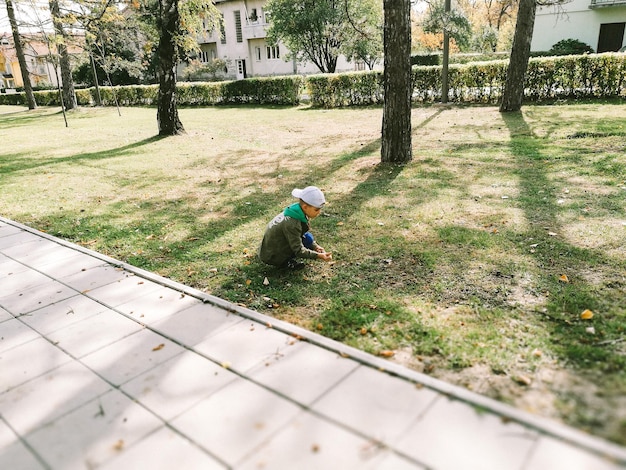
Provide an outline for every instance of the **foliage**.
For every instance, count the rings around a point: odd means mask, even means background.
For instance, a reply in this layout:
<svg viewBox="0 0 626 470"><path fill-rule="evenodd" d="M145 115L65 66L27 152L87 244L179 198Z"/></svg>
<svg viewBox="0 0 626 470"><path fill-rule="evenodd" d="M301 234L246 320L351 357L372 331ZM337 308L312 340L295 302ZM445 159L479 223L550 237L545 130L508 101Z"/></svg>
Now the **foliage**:
<svg viewBox="0 0 626 470"><path fill-rule="evenodd" d="M228 61L217 58L208 63L203 63L196 59L190 61L184 69L182 78L187 81L202 81L200 80L217 81L224 78L225 69L228 65Z"/></svg>
<svg viewBox="0 0 626 470"><path fill-rule="evenodd" d="M558 56L569 55L578 55L588 53L593 53L594 51L592 47L576 39L565 39L560 41L553 45L549 51L550 54Z"/></svg>
<svg viewBox="0 0 626 470"><path fill-rule="evenodd" d="M608 53L606 54L530 59L525 86L525 99L537 102L566 98L604 98L626 96L626 55ZM307 81L312 105L321 107L354 106L379 103L383 101L383 94L381 72L367 72L340 74L329 76L320 75L308 77ZM450 64L449 70L450 100L454 102L471 103L496 103L501 97L507 69L507 61L500 60L487 62L474 62L466 64ZM418 66L413 68L413 102L435 102L441 99L441 66Z"/></svg>
<svg viewBox="0 0 626 470"><path fill-rule="evenodd" d="M442 33L444 29L448 31L450 38L453 38L461 51L466 51L469 47L471 35L471 26L467 18L463 12L459 10L452 10L448 12L445 11L443 0L440 0L429 5L426 16L423 19L422 26L425 33L438 34Z"/></svg>
<svg viewBox="0 0 626 470"><path fill-rule="evenodd" d="M323 74L335 72L338 56L343 52L350 57L354 55L369 64L378 59L382 48L380 25L380 11L376 0L347 0L343 1L325 0L312 1L304 0L269 0L265 7L271 14L271 21L267 34L267 41L275 44L280 40L286 45L295 59L301 62L313 62Z"/></svg>

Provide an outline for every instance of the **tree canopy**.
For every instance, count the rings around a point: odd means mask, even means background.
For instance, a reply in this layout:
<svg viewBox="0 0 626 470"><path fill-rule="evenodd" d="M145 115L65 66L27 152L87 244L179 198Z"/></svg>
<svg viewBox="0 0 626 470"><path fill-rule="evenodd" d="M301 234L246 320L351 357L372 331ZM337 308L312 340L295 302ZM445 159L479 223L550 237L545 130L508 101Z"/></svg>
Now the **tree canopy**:
<svg viewBox="0 0 626 470"><path fill-rule="evenodd" d="M321 72L331 73L335 71L339 55L343 53L348 58L356 57L369 63L379 58L382 47L381 16L381 0L269 0L265 8L271 13L271 21L268 31L268 41L275 43L281 41L289 48L292 57L301 62L313 62Z"/></svg>

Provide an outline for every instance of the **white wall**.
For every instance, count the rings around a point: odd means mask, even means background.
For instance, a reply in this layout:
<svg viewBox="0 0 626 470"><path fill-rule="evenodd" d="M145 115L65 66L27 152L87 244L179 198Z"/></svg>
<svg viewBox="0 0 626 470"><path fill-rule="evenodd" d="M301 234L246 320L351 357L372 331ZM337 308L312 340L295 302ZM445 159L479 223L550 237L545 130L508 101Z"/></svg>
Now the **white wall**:
<svg viewBox="0 0 626 470"><path fill-rule="evenodd" d="M531 44L531 51L547 51L556 43L564 39L576 39L585 43L597 51L599 34L600 24L626 22L626 3L621 6L612 6L600 8L589 9L592 0L573 0L562 5L550 6L538 6L537 10L533 36ZM626 33L624 41L626 42Z"/></svg>

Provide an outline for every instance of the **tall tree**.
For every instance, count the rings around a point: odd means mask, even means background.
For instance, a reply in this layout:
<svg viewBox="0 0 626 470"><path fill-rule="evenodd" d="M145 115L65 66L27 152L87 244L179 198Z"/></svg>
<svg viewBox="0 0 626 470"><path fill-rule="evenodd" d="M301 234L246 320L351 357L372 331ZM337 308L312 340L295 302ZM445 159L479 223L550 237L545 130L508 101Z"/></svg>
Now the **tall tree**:
<svg viewBox="0 0 626 470"><path fill-rule="evenodd" d="M159 86L157 109L157 121L159 135L166 136L184 133L184 128L178 114L176 99L176 67L179 60L186 57L191 53L199 49L197 39L204 24L209 30L218 25L221 20L221 16L211 0L159 0L156 5L150 0L143 5L144 17L148 22L155 20L153 14L156 9L156 27L159 38L157 49L157 75Z"/></svg>
<svg viewBox="0 0 626 470"><path fill-rule="evenodd" d="M524 90L524 84L530 53L530 49L534 26L536 10L537 5L536 0L520 0L514 39L503 92L502 101L499 108L500 112L512 112L519 111L522 105Z"/></svg>
<svg viewBox="0 0 626 470"><path fill-rule="evenodd" d="M176 99L176 76L177 54L175 42L175 36L180 28L180 16L178 6L178 0L159 0L159 15L157 20L160 37L158 48L158 67L157 71L159 82L157 113L157 119L159 135L176 135L184 133L184 128L178 114Z"/></svg>
<svg viewBox="0 0 626 470"><path fill-rule="evenodd" d="M14 45L22 77L28 107L32 110L37 108L37 106L30 80L30 74L26 64L25 57L20 36L12 0L6 0L6 5L7 13L12 31Z"/></svg>
<svg viewBox="0 0 626 470"><path fill-rule="evenodd" d="M267 40L275 44L281 40L289 49L291 54L297 61L314 63L322 73L331 73L335 72L339 55L343 53L348 57L361 53L368 57L375 53L377 36L367 32L372 24L379 28L376 4L379 0L269 0L265 7L271 14L271 21L268 31Z"/></svg>
<svg viewBox="0 0 626 470"><path fill-rule="evenodd" d="M55 35L55 43L59 58L59 66L61 71L62 91L63 102L65 109L69 110L77 108L77 102L72 74L70 55L67 47L69 40L69 36L66 32L63 18L60 11L59 0L49 0L49 4Z"/></svg>
<svg viewBox="0 0 626 470"><path fill-rule="evenodd" d="M411 126L411 108L412 84L411 61L410 55L411 45L410 0L384 0L384 70L383 74L384 88L384 102L382 126L382 133L381 162L404 163L412 161Z"/></svg>

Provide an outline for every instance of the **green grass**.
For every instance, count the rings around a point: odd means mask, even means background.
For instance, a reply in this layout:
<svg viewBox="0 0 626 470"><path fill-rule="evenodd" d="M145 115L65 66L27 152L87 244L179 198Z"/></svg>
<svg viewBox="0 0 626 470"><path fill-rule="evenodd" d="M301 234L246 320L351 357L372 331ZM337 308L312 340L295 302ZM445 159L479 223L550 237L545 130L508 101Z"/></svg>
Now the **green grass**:
<svg viewBox="0 0 626 470"><path fill-rule="evenodd" d="M521 113L502 115L494 107L416 108L413 112L414 161L406 166L379 165L381 108L318 110L302 107L224 107L179 110L187 135L165 139L156 137L156 110L143 108L123 109L82 109L68 114L68 129L57 109L26 110L0 106L0 174L2 215L213 294L288 321L375 354L397 353L392 360L626 445L625 317L626 313L626 106L621 103L526 106ZM302 273L279 272L256 261L255 253L266 223L289 203L291 189L313 184L323 188L330 203L312 225L317 240L334 255L335 264L311 262ZM585 309L593 310L593 319L583 320L580 316Z"/></svg>

